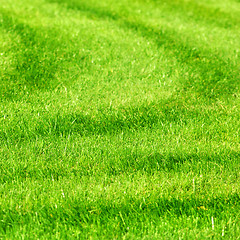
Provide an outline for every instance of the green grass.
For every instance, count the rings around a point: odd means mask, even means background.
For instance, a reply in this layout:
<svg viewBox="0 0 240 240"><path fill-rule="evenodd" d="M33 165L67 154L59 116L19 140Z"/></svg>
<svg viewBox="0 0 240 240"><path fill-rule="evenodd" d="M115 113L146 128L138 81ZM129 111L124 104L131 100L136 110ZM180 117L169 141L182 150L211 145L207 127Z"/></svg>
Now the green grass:
<svg viewBox="0 0 240 240"><path fill-rule="evenodd" d="M236 0L147 0L105 0L101 1L91 0L7 0L0 4L0 223L0 239L240 239L240 116L239 112L240 60L239 50L240 42L240 2Z"/></svg>

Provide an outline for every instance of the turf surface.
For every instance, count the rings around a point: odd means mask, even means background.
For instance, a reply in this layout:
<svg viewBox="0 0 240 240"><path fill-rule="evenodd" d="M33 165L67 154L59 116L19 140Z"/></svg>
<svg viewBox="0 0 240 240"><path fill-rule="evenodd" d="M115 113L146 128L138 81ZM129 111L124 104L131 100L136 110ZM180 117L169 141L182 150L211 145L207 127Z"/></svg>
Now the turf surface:
<svg viewBox="0 0 240 240"><path fill-rule="evenodd" d="M240 42L240 0L120 0L30 0L7 0L0 4L0 209L0 238L5 239L218 239L240 239L240 116L239 112L240 60L239 50Z"/></svg>

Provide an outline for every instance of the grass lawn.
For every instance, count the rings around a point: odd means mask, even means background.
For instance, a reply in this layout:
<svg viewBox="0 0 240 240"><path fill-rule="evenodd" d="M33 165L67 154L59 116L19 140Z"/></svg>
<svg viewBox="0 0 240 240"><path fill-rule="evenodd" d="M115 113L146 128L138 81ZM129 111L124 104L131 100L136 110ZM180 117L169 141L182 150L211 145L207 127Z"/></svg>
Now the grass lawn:
<svg viewBox="0 0 240 240"><path fill-rule="evenodd" d="M240 239L240 61L240 4L239 0L47 0L5 0L0 5L0 239L7 239Z"/></svg>

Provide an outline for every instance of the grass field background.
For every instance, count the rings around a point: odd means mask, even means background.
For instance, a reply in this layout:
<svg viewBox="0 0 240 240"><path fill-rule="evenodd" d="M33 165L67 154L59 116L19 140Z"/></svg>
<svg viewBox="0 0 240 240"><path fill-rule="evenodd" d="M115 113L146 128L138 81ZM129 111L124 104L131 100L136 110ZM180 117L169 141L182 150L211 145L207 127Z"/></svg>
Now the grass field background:
<svg viewBox="0 0 240 240"><path fill-rule="evenodd" d="M240 116L239 112L240 60L240 0L102 0L7 0L0 3L0 218L0 238L7 239L219 239L240 239Z"/></svg>

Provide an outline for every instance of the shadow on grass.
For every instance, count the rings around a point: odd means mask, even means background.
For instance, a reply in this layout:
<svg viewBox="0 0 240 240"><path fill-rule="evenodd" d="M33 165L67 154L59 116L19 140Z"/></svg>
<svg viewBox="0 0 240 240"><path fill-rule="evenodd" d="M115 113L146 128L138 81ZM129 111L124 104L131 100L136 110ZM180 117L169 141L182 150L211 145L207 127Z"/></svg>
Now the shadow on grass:
<svg viewBox="0 0 240 240"><path fill-rule="evenodd" d="M199 155L195 154L179 154L174 152L166 152L165 154L161 153L152 153L147 155L143 153L138 153L137 150L133 152L129 153L123 150L116 156L111 155L108 160L106 168L104 171L110 176L115 176L128 173L131 174L138 172L151 175L159 171L171 172L178 171L185 162L189 162L190 163L195 160L199 158ZM94 166L94 162L88 170L90 175L97 171L97 166ZM213 160L215 159L210 159Z"/></svg>
<svg viewBox="0 0 240 240"><path fill-rule="evenodd" d="M110 229L110 231L117 231L121 230L121 234L133 229L143 230L143 223L147 223L151 222L156 228L159 223L165 222L174 223L170 218L174 218L176 221L182 218L198 219L197 228L208 225L211 226L211 218L214 217L218 221L228 221L230 216L233 221L236 221L237 215L237 210L240 206L240 198L238 194L211 196L207 194L202 198L198 198L193 196L180 199L175 197L169 198L154 197L150 196L143 199L136 198L126 195L119 198L115 202L113 198L111 201L98 198L91 202L85 197L73 200L68 199L56 208L55 205L51 206L48 202L43 205L32 204L28 207L24 206L18 209L17 205L11 209L1 209L1 232L4 233L17 225L21 222L22 225L29 224L33 224L42 223L39 227L43 228L47 231L52 231L58 226L62 226L66 230L66 226L78 226L78 229L83 231L87 229L99 224L106 229ZM36 212L38 213L36 219Z"/></svg>
<svg viewBox="0 0 240 240"><path fill-rule="evenodd" d="M79 112L60 113L52 114L49 112L43 112L42 117L34 116L18 116L18 118L13 119L12 122L4 121L2 130L0 132L0 139L7 141L12 141L33 140L40 136L63 137L67 137L70 135L74 134L82 136L101 135L112 134L110 135L118 134L124 131L134 131L146 128L151 128L160 123L167 124L171 122L175 124L179 123L183 125L187 123L188 119L196 118L200 114L204 114L208 117L207 113L201 113L200 110L194 110L192 111L184 107L184 103L180 103L179 99L168 99L168 101L157 104L148 104L137 107L121 108L116 109L108 108L99 109L98 114L87 114Z"/></svg>
<svg viewBox="0 0 240 240"><path fill-rule="evenodd" d="M19 41L14 40L14 45L12 50L13 58L13 69L8 71L8 68L3 75L1 81L0 96L4 99L21 99L22 96L29 92L36 90L50 90L55 88L59 83L55 73L61 70L63 62L69 61L70 57L67 51L64 51L64 42L59 41L61 38L56 29L41 27L34 27L22 22L19 17L11 13L5 12L1 9L0 16L2 20L0 23L0 29L4 29L17 38ZM86 60L85 56L78 55L78 62L80 66Z"/></svg>
<svg viewBox="0 0 240 240"><path fill-rule="evenodd" d="M0 165L2 175L0 181L1 184L12 182L16 180L21 181L29 180L34 181L48 180L63 181L61 180L69 177L79 179L83 177L100 176L108 176L109 178L121 175L131 175L139 173L145 175L153 175L159 172L173 173L181 171L188 172L199 172L212 171L213 168L216 173L221 173L223 169L231 171L237 181L239 176L235 166L238 165L238 160L240 156L239 152L228 149L224 153L220 152L208 153L204 152L198 153L190 153L182 151L180 152L176 149L165 151L165 153L152 152L151 154L136 150L129 152L122 148L117 149L115 153L105 153L101 155L101 149L95 152L91 151L81 153L81 148L73 149L67 154L62 150L56 151L51 148L48 152L46 149L32 155L30 161L26 162L26 154L20 153L14 160L14 165L8 166L5 162L10 161L8 156L1 156L3 161ZM108 184L111 184L110 179Z"/></svg>
<svg viewBox="0 0 240 240"><path fill-rule="evenodd" d="M160 47L164 47L170 57L176 57L185 66L187 66L189 71L185 77L184 84L185 89L194 88L196 92L203 95L208 98L218 97L221 95L228 95L235 92L240 82L239 71L238 67L228 59L223 59L215 53L208 51L195 48L194 45L182 40L184 38L176 32L170 29L164 30L152 27L140 22L135 22L134 17L130 16L120 15L120 13L110 11L109 9L103 8L98 8L88 5L85 3L73 1L67 1L49 0L47 1L62 4L67 8L85 12L90 15L88 17L103 19L109 19L115 21L121 27L129 29L144 37L151 39ZM205 13L205 17L212 19L212 10L209 12L205 12L206 8L201 10ZM226 17L225 15L218 10L218 15ZM196 5L200 8L204 8L205 7Z"/></svg>

